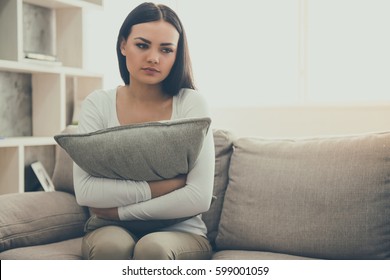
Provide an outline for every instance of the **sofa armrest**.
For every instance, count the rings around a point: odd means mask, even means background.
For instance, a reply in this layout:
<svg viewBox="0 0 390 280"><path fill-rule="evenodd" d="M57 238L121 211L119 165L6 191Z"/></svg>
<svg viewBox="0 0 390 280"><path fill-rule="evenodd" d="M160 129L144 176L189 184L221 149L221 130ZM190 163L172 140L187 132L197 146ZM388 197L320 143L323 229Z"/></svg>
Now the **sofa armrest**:
<svg viewBox="0 0 390 280"><path fill-rule="evenodd" d="M0 252L14 248L44 244L61 241L82 236L84 233L83 228L85 223L89 216L88 210L78 205L73 195L63 192L58 191L56 192L32 192L0 195Z"/></svg>

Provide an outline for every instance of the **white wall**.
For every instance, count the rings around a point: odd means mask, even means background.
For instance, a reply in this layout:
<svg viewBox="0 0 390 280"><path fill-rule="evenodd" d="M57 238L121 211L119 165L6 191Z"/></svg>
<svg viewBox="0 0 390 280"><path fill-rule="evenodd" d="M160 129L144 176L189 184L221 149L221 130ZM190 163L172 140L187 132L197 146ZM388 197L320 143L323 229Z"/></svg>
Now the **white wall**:
<svg viewBox="0 0 390 280"><path fill-rule="evenodd" d="M305 67L305 62L291 60L290 54L295 54L299 57L297 45L291 49L289 54L283 51L284 44L303 44L300 38L280 37L284 27L282 17L287 21L290 29L286 34L292 35L293 30L309 28L304 23L300 23L296 17L286 11L294 11L293 3L314 3L306 0L289 1L281 0L274 1L267 8L266 1L262 1L259 17L264 23L260 26L249 26L250 22L246 22L248 29L227 29L224 23L238 21L227 7L234 8L234 4L219 0L208 1L204 0L168 0L158 2L167 4L179 13L189 35L190 48L199 88L209 101L213 117L214 127L230 129L239 136L292 137L338 134L361 133L373 131L390 130L390 103L374 101L374 105L361 104L357 105L340 104L335 106L302 105L300 96L305 86L300 79L293 81L300 73L294 67ZM109 89L122 83L118 70L115 46L119 28L127 14L137 5L145 1L133 0L107 0L102 10L88 12L85 17L85 45L84 62L87 69L104 74L104 87ZM362 69L363 63L370 58L356 56L356 69ZM246 71L245 64L258 65L259 73ZM251 36L254 31L262 35L262 40L252 43ZM335 85L331 80L327 87L330 96L335 95ZM353 48L355 42L350 40L350 48L355 55L361 46L357 45ZM261 3L255 0L242 0L240 7L245 10L245 3ZM244 77L248 83L235 84L237 75ZM206 19L210 21L214 16L215 22L211 25L202 25ZM349 84L360 81L348 75ZM315 22L314 28L305 31L316 32L319 22ZM340 37L332 43L327 46L337 47ZM231 37L231 43L221 42L222 35L225 39ZM329 54L325 52L321 57L325 63ZM331 48L334 58L338 54L337 49ZM338 72L337 78L343 81L343 73ZM339 0L353 5L354 1L348 0ZM383 68L380 72L385 75L388 68ZM289 9L280 9L282 2ZM337 71L337 59L332 65ZM219 9L220 13L217 18L214 11ZM373 84L372 89L378 88L378 83ZM367 97L374 93L367 90ZM369 34L371 30L364 30L364 34ZM365 85L370 84L369 80L364 80ZM354 38L360 38L359 34L354 34ZM273 61L280 63L273 67ZM324 17L330 16L331 9ZM332 1L334 5L342 2ZM260 48L264 52L255 52ZM375 0L376 5L382 0ZM371 40L377 35L372 34ZM250 16L254 16L252 9ZM264 67L264 63L271 66ZM325 78L330 75L324 73ZM373 4L376 10L380 9ZM380 19L385 20L382 14ZM390 41L381 41L388 44ZM362 23L360 27L367 26ZM355 84L352 88L358 88Z"/></svg>
<svg viewBox="0 0 390 280"><path fill-rule="evenodd" d="M272 138L295 138L338 135L357 134L382 131L390 131L390 105L381 105L375 106L309 106L275 107L256 107L214 108L212 110L213 127L231 130L238 137L248 136Z"/></svg>

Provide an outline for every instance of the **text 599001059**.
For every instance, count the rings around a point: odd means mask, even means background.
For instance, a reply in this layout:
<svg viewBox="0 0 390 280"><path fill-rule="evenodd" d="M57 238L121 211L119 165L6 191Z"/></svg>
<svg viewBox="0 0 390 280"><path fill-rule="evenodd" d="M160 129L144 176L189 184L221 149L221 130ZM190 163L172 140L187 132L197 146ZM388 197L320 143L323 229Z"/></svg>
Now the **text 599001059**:
<svg viewBox="0 0 390 280"><path fill-rule="evenodd" d="M216 276L223 275L257 275L259 276L264 275L264 276L268 274L270 270L269 267L216 267L215 270L215 274Z"/></svg>

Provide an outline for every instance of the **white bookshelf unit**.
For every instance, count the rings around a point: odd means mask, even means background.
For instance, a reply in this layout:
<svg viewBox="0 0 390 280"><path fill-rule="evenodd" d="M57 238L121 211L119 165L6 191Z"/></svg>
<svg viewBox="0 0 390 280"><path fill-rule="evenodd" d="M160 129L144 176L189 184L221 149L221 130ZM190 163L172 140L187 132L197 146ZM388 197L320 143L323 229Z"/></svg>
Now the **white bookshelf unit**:
<svg viewBox="0 0 390 280"><path fill-rule="evenodd" d="M86 72L83 68L83 13L85 9L103 8L103 0L0 0L0 37L4 39L0 45L0 73L23 73L31 75L31 111L32 135L18 135L9 137L0 130L0 194L12 193L25 191L25 173L27 152L36 147L47 147L54 151L55 142L52 136L59 133L72 122L72 117L75 104L79 102L87 95L94 90L102 87L102 74ZM24 26L23 19L23 9L26 5L34 5L48 10L53 16L53 43L56 61L54 62L26 58L23 39Z"/></svg>

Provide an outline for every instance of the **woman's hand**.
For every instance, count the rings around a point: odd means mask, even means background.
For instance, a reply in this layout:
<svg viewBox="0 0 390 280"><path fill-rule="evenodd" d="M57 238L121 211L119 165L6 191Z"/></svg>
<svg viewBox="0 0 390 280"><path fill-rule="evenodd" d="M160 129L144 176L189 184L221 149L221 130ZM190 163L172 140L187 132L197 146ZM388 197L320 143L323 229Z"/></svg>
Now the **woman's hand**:
<svg viewBox="0 0 390 280"><path fill-rule="evenodd" d="M93 208L91 207L90 209L97 217L106 219L115 220L119 220L118 208L117 207L111 208Z"/></svg>
<svg viewBox="0 0 390 280"><path fill-rule="evenodd" d="M175 178L157 181L152 181L148 182L151 192L152 199L153 198L158 197L166 194L183 187L186 185L187 175L180 175L176 177Z"/></svg>

